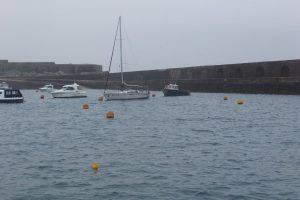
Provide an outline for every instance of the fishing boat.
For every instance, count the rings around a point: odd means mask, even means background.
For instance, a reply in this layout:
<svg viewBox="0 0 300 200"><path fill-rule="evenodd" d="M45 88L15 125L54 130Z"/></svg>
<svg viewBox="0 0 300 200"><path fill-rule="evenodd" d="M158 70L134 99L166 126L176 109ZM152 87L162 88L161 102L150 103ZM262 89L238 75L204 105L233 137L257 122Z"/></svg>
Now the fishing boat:
<svg viewBox="0 0 300 200"><path fill-rule="evenodd" d="M17 89L12 89L7 83L3 82L0 85L0 103L23 103L24 99L22 93Z"/></svg>
<svg viewBox="0 0 300 200"><path fill-rule="evenodd" d="M122 34L121 15L119 18L115 36L109 67L109 72L107 76L106 84L104 92L104 96L106 100L127 100L144 99L148 99L150 94L148 88L144 86L136 85L131 85L127 84L124 80L123 73L123 68L122 47ZM119 34L120 40L120 47L119 45L120 51L120 57L121 81L121 85L118 90L109 90L107 89L110 71L112 63L117 37Z"/></svg>
<svg viewBox="0 0 300 200"><path fill-rule="evenodd" d="M44 92L51 92L55 90L52 84L47 84L49 85L46 85L41 88L39 88L39 91Z"/></svg>
<svg viewBox="0 0 300 200"><path fill-rule="evenodd" d="M75 84L68 85L64 85L61 89L51 92L51 94L53 97L54 98L82 98L87 97L87 95L86 91L83 90L78 84L74 83Z"/></svg>
<svg viewBox="0 0 300 200"><path fill-rule="evenodd" d="M164 89L163 88L163 92L164 96L186 96L190 95L190 91L184 90L180 90L178 85L176 83L174 84L170 84L166 85Z"/></svg>

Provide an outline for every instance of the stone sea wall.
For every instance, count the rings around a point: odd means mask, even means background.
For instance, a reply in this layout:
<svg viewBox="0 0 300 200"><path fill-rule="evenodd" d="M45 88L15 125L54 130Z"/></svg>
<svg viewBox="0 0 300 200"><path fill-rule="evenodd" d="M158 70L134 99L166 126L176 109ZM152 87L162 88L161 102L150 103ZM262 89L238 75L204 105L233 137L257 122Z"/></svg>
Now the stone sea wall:
<svg viewBox="0 0 300 200"><path fill-rule="evenodd" d="M31 76L52 75L56 75L77 74L81 74L98 73L102 72L102 66L100 65L88 64L57 64L54 62L10 62L7 60L0 60L0 76Z"/></svg>
<svg viewBox="0 0 300 200"><path fill-rule="evenodd" d="M129 72L124 73L124 78L128 84L135 84L148 85L150 90L161 90L167 84L171 82L175 82L183 89L187 89L193 92L215 92L258 93L281 94L300 94L300 60L287 60L283 61L277 61L235 64L204 66L187 67L158 70L153 70ZM10 80L12 83L21 88L37 88L49 82L56 84L60 86L64 84L73 82L75 80L80 84L90 88L97 88L101 89L105 87L105 81L107 76L107 72L91 73L87 74L79 73L54 75L49 74L41 76L20 76L17 78L2 76L1 80ZM110 75L109 86L115 88L120 84L120 73L114 73Z"/></svg>

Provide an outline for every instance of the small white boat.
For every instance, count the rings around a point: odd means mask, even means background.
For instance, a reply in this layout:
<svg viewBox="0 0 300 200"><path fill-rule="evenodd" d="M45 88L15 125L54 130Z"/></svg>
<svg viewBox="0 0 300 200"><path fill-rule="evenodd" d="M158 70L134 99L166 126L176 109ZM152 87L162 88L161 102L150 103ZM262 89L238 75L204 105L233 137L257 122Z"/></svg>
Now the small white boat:
<svg viewBox="0 0 300 200"><path fill-rule="evenodd" d="M87 92L82 89L81 88L78 84L75 83L70 85L65 85L61 88L63 89L56 90L52 92L51 93L54 99L55 98L82 98L87 97Z"/></svg>
<svg viewBox="0 0 300 200"><path fill-rule="evenodd" d="M38 89L42 92L51 92L55 90L52 84L48 84L50 85L46 85L43 87Z"/></svg>
<svg viewBox="0 0 300 200"><path fill-rule="evenodd" d="M9 85L5 82L1 82L3 83L0 83L0 88L3 89L10 89Z"/></svg>

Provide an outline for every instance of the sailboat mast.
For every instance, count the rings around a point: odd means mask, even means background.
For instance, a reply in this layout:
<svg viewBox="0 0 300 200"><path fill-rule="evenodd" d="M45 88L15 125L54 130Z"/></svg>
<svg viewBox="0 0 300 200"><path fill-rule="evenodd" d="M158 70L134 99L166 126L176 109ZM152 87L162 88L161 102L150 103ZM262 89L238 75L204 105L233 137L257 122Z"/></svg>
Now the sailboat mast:
<svg viewBox="0 0 300 200"><path fill-rule="evenodd" d="M115 34L113 46L110 60L109 65L109 70L107 74L105 86L105 88L104 93L106 90L108 85L108 81L110 73L112 63L113 59L114 51L116 44L116 42L118 34L119 28L118 30L119 26L119 22L118 21L117 28Z"/></svg>
<svg viewBox="0 0 300 200"><path fill-rule="evenodd" d="M120 60L121 74L121 78L122 84L124 84L123 75L123 65L122 50L122 33L121 20L121 16L119 16L119 24L120 38Z"/></svg>

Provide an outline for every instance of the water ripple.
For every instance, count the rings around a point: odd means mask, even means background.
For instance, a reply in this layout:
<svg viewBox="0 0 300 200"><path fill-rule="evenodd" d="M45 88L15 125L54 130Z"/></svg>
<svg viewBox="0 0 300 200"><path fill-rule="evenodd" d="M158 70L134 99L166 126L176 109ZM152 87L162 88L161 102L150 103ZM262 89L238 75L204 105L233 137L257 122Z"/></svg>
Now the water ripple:
<svg viewBox="0 0 300 200"><path fill-rule="evenodd" d="M252 95L232 94L229 101L223 101L224 94L195 93L188 97L165 98L159 95L144 101L99 102L95 101L103 91L90 90L89 99L53 99L47 95L44 101L39 101L40 94L27 89L24 93L27 102L17 105L0 105L0 127L2 127L0 137L0 200L31 199L163 199L252 199L300 199L299 187L300 183L299 156L300 137L298 133L300 129L298 109L300 109L299 96L262 95ZM116 115L114 120L105 119L105 112L110 110L115 111ZM237 106L233 99L242 97L248 102L242 106ZM97 174L90 168L93 162L100 162L100 169ZM92 99L89 110L82 110L82 104Z"/></svg>

